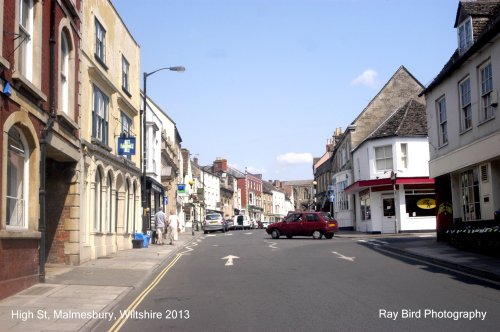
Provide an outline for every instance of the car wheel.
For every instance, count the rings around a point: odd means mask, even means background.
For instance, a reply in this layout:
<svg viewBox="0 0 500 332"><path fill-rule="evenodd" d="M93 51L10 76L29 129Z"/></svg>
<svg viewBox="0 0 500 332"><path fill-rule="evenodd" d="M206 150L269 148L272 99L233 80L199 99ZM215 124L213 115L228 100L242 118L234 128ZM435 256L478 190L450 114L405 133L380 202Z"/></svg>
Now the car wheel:
<svg viewBox="0 0 500 332"><path fill-rule="evenodd" d="M278 239L280 237L280 233L279 230L275 229L273 229L271 233L272 238L274 239Z"/></svg>
<svg viewBox="0 0 500 332"><path fill-rule="evenodd" d="M208 231L204 231L204 234L208 234Z"/></svg>
<svg viewBox="0 0 500 332"><path fill-rule="evenodd" d="M322 237L322 233L318 230L317 230L313 232L313 238L316 239L321 239Z"/></svg>
<svg viewBox="0 0 500 332"><path fill-rule="evenodd" d="M328 233L330 234L325 234L325 238L328 239L332 239L334 235L333 233Z"/></svg>
<svg viewBox="0 0 500 332"><path fill-rule="evenodd" d="M286 239L290 239L294 236L288 235L286 237L288 238Z"/></svg>

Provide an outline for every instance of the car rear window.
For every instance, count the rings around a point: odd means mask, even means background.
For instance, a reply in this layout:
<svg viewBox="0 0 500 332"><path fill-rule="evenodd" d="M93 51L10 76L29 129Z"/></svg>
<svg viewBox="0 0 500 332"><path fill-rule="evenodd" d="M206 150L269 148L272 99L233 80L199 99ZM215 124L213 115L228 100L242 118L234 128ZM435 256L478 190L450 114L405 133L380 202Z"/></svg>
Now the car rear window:
<svg viewBox="0 0 500 332"><path fill-rule="evenodd" d="M206 219L209 220L217 220L221 218L221 216L217 214L210 214L206 216Z"/></svg>
<svg viewBox="0 0 500 332"><path fill-rule="evenodd" d="M322 213L323 218L327 221L334 220L336 220L329 214L331 213Z"/></svg>

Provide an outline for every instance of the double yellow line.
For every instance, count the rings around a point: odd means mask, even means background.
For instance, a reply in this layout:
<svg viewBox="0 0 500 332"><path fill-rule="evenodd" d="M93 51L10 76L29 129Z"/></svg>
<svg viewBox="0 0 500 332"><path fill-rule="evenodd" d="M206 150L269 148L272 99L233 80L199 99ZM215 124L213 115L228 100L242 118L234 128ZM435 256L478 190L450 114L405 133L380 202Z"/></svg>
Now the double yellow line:
<svg viewBox="0 0 500 332"><path fill-rule="evenodd" d="M153 281L130 305L124 312L130 312L136 309L150 292L154 289L165 275L176 263L181 257L183 253L181 253L176 255L176 256L161 272ZM122 315L108 331L109 332L115 332L119 331L128 319L128 315Z"/></svg>

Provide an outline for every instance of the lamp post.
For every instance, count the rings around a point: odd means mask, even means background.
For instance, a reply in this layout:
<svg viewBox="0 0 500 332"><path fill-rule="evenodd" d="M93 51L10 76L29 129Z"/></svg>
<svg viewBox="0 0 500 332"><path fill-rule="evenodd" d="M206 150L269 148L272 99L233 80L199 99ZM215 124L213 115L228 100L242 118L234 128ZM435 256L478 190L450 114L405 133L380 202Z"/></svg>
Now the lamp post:
<svg viewBox="0 0 500 332"><path fill-rule="evenodd" d="M313 186L313 210L316 211L316 195L317 181L315 180L312 182Z"/></svg>
<svg viewBox="0 0 500 332"><path fill-rule="evenodd" d="M142 177L141 192L142 200L141 200L143 212L143 219L142 232L146 234L148 222L146 188L146 167L147 163L146 154L146 123L147 101L147 78L152 75L159 71L166 70L181 72L185 72L185 67L181 66L175 66L173 67L164 67L148 73L144 72L143 75L143 109L141 110L142 122L142 140L141 155Z"/></svg>

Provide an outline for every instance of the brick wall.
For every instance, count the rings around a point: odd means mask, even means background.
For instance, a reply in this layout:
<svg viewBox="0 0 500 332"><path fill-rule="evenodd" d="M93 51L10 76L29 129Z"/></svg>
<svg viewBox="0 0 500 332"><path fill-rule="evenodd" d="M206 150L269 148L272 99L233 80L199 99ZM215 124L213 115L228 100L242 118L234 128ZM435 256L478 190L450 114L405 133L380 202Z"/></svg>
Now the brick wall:
<svg viewBox="0 0 500 332"><path fill-rule="evenodd" d="M38 282L39 265L38 254L38 247L39 241L36 239L0 239L0 299L7 297L33 285Z"/></svg>

